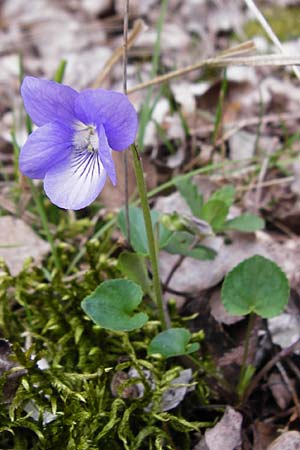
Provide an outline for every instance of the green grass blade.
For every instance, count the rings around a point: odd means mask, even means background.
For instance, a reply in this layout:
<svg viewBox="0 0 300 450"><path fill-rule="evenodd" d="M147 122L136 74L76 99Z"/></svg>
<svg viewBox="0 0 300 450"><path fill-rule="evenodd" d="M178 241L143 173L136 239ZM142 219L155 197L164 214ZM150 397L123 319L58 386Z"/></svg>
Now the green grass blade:
<svg viewBox="0 0 300 450"><path fill-rule="evenodd" d="M161 37L164 21L166 14L168 4L168 0L163 0L161 4L161 9L159 18L157 24L157 36L153 56L152 63L151 78L155 77L157 74L159 66L159 62L161 45ZM138 145L142 150L143 146L144 138L146 127L151 117L151 113L152 109L150 103L153 91L152 87L148 89L145 101L144 101L140 116L140 121L138 137Z"/></svg>

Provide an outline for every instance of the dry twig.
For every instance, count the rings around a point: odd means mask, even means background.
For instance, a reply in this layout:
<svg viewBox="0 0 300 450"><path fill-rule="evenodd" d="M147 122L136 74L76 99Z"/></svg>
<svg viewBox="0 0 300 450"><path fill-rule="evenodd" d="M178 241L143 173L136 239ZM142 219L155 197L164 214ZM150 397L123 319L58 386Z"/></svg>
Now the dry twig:
<svg viewBox="0 0 300 450"><path fill-rule="evenodd" d="M125 49L124 45L120 46L122 47L117 48L110 58L109 58L101 72L97 78L92 84L92 88L97 88L102 85L104 81L109 74L112 68L123 56ZM145 22L140 19L134 22L134 26L131 32L128 36L126 48L126 52L133 45L138 37L146 28Z"/></svg>
<svg viewBox="0 0 300 450"><path fill-rule="evenodd" d="M288 375L282 364L279 362L277 362L276 366L279 371L282 378L287 388L293 399L295 406L299 418L300 420L300 406L298 397L295 389L293 385L290 380Z"/></svg>
<svg viewBox="0 0 300 450"><path fill-rule="evenodd" d="M300 337L298 340L289 346L287 348L283 349L272 358L254 377L246 390L243 398L243 402L246 402L249 397L257 386L261 379L268 373L271 368L275 365L282 359L293 353L300 344Z"/></svg>
<svg viewBox="0 0 300 450"><path fill-rule="evenodd" d="M129 0L126 0L125 3L124 21L123 32L123 91L126 96L127 94L127 61L128 39L128 30L129 8ZM127 151L123 152L124 176L124 181L125 203L125 212L126 224L127 238L129 246L131 241L130 232L129 204L129 194L128 171L128 158Z"/></svg>
<svg viewBox="0 0 300 450"><path fill-rule="evenodd" d="M261 12L256 5L253 0L244 0L250 10L255 16L275 46L279 49L282 54L286 54L284 48L278 38L273 31L271 27ZM300 80L300 73L298 68L294 66L292 66L295 76Z"/></svg>
<svg viewBox="0 0 300 450"><path fill-rule="evenodd" d="M199 62L170 72L166 74L156 77L151 80L141 83L128 90L128 94L147 88L147 87L163 83L177 77L182 76L193 71L209 66L216 67L225 67L233 65L248 66L252 66L256 67L263 66L272 66L283 67L291 65L300 65L300 56L292 56L272 54L260 55L244 57L230 57L226 54L218 57L205 60Z"/></svg>

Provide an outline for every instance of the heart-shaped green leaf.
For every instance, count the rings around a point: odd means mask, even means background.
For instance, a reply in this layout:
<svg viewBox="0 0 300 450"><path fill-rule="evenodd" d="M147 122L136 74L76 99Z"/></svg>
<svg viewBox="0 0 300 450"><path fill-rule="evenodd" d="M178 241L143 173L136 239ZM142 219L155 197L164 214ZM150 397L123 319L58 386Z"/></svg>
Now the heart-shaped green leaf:
<svg viewBox="0 0 300 450"><path fill-rule="evenodd" d="M159 354L166 358L182 355L189 354L198 350L200 345L197 343L189 343L191 338L191 333L187 329L183 328L171 328L167 330L160 333L152 339L149 345L148 350L148 355Z"/></svg>
<svg viewBox="0 0 300 450"><path fill-rule="evenodd" d="M287 303L289 296L289 284L285 273L272 261L261 256L257 255L245 260L228 273L223 284L222 291L222 299L224 306L229 313L235 315L245 315L249 313L255 313L264 318L268 318L273 317L281 313Z"/></svg>
<svg viewBox="0 0 300 450"><path fill-rule="evenodd" d="M143 296L142 289L137 284L130 280L120 279L106 281L100 284L91 295L88 296L82 301L81 306L85 313L97 324L104 328L116 331L130 331L141 327L148 321L148 316L144 313L134 313L134 311L141 301Z"/></svg>

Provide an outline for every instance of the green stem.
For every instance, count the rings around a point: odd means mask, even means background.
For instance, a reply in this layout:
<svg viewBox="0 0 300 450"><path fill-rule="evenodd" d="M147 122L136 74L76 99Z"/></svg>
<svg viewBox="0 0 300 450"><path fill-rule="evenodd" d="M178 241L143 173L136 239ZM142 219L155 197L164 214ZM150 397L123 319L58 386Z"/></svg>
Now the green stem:
<svg viewBox="0 0 300 450"><path fill-rule="evenodd" d="M35 186L32 181L28 179L28 181L30 185L33 198L36 204L37 209L48 241L50 245L54 260L55 265L58 271L59 270L61 269L61 265L56 246L52 235L48 225L48 221L44 207L44 206L41 199L39 194Z"/></svg>
<svg viewBox="0 0 300 450"><path fill-rule="evenodd" d="M239 386L243 381L243 377L245 373L247 360L249 351L249 347L251 332L253 328L255 318L255 314L251 313L248 321L246 333L244 346L244 350L239 380Z"/></svg>
<svg viewBox="0 0 300 450"><path fill-rule="evenodd" d="M158 257L158 253L156 247L154 235L149 204L147 195L147 191L144 176L141 159L137 149L135 145L132 145L131 147L137 184L141 202L147 236L149 250L149 254L152 268L153 278L153 288L156 301L159 311L160 318L163 329L167 329L167 322L163 302L161 286L159 274Z"/></svg>
<svg viewBox="0 0 300 450"><path fill-rule="evenodd" d="M161 5L160 15L158 19L157 26L157 33L156 40L153 53L151 74L151 78L155 77L158 72L160 56L161 42L161 36L162 32L168 4L168 0L162 0ZM152 97L153 89L154 88L150 87L147 92L146 97L144 101L140 116L140 120L138 138L138 143L141 148L143 144L146 127L151 117L152 109L150 103Z"/></svg>
<svg viewBox="0 0 300 450"><path fill-rule="evenodd" d="M147 197L150 198L166 190L175 186L178 181L189 179L194 176L200 174L206 174L214 171L215 172L220 169L223 169L223 167L233 166L234 167L242 162L240 159L235 161L229 161L215 164L211 164L205 167L199 168L187 173L173 177L172 179L164 183L159 186L148 192ZM115 216L107 222L104 226L94 233L92 238L97 239L103 236L109 229L115 225L116 221L116 216ZM77 254L71 262L67 270L66 275L70 274L73 269L83 256L86 252L86 247L83 247ZM223 173L223 176L229 176L236 169L233 169ZM257 158L252 158L246 161L253 163L257 162ZM139 203L139 199L131 204L136 205L140 204ZM259 164L256 164L255 168L259 168Z"/></svg>

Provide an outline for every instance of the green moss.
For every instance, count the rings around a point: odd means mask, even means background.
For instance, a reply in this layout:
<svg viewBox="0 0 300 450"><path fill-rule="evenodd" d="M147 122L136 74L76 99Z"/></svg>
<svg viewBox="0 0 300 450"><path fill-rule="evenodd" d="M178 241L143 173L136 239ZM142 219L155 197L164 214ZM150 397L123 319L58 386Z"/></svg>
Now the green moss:
<svg viewBox="0 0 300 450"><path fill-rule="evenodd" d="M159 322L151 321L141 330L127 334L109 332L93 324L84 314L80 306L81 300L93 290L104 279L119 276L115 260L105 256L98 241L89 242L85 263L86 271L82 274L75 272L71 278L62 278L53 271L51 282L45 279L44 271L28 265L16 278L11 277L4 264L0 264L0 327L2 336L12 344L12 355L18 368L5 372L0 379L0 391L3 395L0 413L0 449L57 450L63 448L67 450L119 449L174 449L173 441L180 442L182 450L190 448L190 436L203 425L189 419L190 409L189 402L200 398L198 389L188 396L178 410L162 413L160 409L161 398L165 389L178 374L181 368L163 360L146 359L147 344L159 330ZM121 394L133 384L131 379L117 390L117 398L112 395L111 384L116 374L126 371L134 366L146 387L143 398ZM71 245L63 245L58 248L64 256L63 263L67 264L75 250ZM24 370L23 375L15 377L15 388L7 395L7 387L11 382L12 370ZM151 371L156 387L152 390L145 379L143 368ZM37 362L44 357L50 367L45 370L39 369ZM55 414L55 420L45 424L45 414ZM29 414L30 410L35 410L36 420ZM199 383L205 391L205 383L199 379ZM143 409L151 403L151 411Z"/></svg>
<svg viewBox="0 0 300 450"><path fill-rule="evenodd" d="M272 7L261 10L276 35L279 39L283 41L298 38L299 36L300 11L300 7L287 7L283 8L277 7ZM255 20L251 20L245 25L244 30L248 39L258 35L266 35L260 24Z"/></svg>

